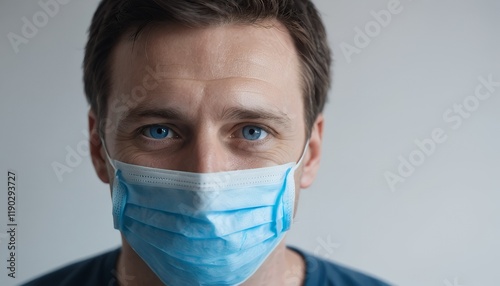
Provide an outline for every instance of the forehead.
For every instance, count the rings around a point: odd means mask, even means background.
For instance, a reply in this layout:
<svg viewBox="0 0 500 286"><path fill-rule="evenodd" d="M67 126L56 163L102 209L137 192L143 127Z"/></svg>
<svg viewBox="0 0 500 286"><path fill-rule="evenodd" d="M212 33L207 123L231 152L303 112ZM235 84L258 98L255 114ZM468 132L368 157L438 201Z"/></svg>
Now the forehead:
<svg viewBox="0 0 500 286"><path fill-rule="evenodd" d="M162 76L180 78L195 78L201 80L212 80L236 77L242 77L272 80L276 86L285 85L289 86L292 81L297 89L301 87L299 78L300 66L293 42L286 28L277 21L268 20L257 24L228 24L198 28L192 28L171 24L159 24L146 28L137 39L133 40L128 37L123 37L114 51L111 64L113 85L123 83L129 83L140 73L144 71L145 66L162 66Z"/></svg>

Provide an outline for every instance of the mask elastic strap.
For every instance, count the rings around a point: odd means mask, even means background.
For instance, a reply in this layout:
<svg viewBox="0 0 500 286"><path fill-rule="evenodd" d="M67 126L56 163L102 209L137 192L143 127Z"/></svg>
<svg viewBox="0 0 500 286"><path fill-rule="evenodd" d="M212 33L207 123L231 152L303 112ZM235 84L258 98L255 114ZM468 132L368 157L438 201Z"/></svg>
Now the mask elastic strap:
<svg viewBox="0 0 500 286"><path fill-rule="evenodd" d="M284 196L292 199L285 200L284 209L288 210L288 214L283 218L283 222L282 226L283 230L287 231L290 227L293 221L295 205L294 206L295 196L295 185L294 176L295 172L302 162L305 156L306 151L309 145L309 137L306 142L300 158L292 168L288 171L287 176L287 183L286 181L287 187ZM289 181L288 176L292 176Z"/></svg>
<svg viewBox="0 0 500 286"><path fill-rule="evenodd" d="M117 170L112 159L111 159L105 142L102 136L100 136L100 139L103 146L106 157L108 160L110 164L116 172L116 170Z"/></svg>
<svg viewBox="0 0 500 286"><path fill-rule="evenodd" d="M293 171L295 171L302 162L305 156L307 148L308 148L309 144L309 137L306 142L300 158L297 162L295 166L293 167Z"/></svg>

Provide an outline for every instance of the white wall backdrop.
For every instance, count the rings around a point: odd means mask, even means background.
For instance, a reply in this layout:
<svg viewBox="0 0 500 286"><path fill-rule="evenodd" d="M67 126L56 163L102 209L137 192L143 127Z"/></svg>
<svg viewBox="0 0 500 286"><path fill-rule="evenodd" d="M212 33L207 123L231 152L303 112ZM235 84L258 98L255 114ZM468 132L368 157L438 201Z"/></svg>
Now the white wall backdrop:
<svg viewBox="0 0 500 286"><path fill-rule="evenodd" d="M426 0L316 0L325 20L335 57L333 86L325 113L327 120L322 168L314 186L302 192L297 219L288 239L289 243L321 256L380 276L397 285L462 286L491 286L500 284L498 265L500 257L500 83L500 2L492 0L465 1ZM87 105L83 94L81 65L87 29L98 1L61 0L54 12L44 18L42 4L50 0L35 1L1 1L0 11L0 285L16 285L66 263L116 247L120 243L118 231L113 230L108 186L101 183L95 175L87 151ZM16 279L8 277L9 242L7 204L7 170L16 172ZM57 177L53 164L63 164L72 171ZM22 28L31 22L35 29Z"/></svg>

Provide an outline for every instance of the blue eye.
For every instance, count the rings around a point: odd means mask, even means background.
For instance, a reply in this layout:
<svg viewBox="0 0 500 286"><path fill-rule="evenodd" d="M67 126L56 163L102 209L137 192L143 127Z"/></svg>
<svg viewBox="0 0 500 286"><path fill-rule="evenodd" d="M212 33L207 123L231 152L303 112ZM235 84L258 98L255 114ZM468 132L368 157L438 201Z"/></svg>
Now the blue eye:
<svg viewBox="0 0 500 286"><path fill-rule="evenodd" d="M160 125L154 125L146 127L143 131L142 134L148 137L155 139L162 139L173 136L173 132L167 127Z"/></svg>
<svg viewBox="0 0 500 286"><path fill-rule="evenodd" d="M261 128L256 126L249 125L244 127L243 126L242 133L243 138L247 139L248 140L258 140L263 139L269 134Z"/></svg>

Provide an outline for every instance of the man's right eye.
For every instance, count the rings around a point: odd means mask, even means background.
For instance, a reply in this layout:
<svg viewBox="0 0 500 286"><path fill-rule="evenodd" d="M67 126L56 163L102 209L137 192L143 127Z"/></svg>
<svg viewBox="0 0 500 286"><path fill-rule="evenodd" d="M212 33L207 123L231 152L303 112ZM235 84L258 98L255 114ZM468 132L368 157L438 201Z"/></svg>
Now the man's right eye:
<svg viewBox="0 0 500 286"><path fill-rule="evenodd" d="M173 138L175 137L175 133L169 128L165 126L161 125L149 125L151 126L147 126L142 130L142 134L148 138L157 139Z"/></svg>

